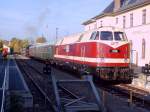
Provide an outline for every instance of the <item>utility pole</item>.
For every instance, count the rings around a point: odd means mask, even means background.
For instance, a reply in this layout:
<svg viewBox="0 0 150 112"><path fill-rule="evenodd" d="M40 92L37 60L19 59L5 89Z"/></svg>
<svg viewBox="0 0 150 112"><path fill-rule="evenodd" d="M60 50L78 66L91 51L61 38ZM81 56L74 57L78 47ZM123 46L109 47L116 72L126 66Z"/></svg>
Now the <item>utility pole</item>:
<svg viewBox="0 0 150 112"><path fill-rule="evenodd" d="M58 39L58 28L56 26L56 43Z"/></svg>
<svg viewBox="0 0 150 112"><path fill-rule="evenodd" d="M46 27L47 39L49 37L48 32L48 25L47 23Z"/></svg>

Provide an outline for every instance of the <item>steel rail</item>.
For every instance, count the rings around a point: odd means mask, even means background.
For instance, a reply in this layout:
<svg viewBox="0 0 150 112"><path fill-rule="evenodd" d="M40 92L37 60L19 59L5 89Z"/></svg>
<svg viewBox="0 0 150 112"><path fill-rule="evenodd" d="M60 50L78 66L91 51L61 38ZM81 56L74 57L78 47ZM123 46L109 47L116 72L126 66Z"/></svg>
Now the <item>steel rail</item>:
<svg viewBox="0 0 150 112"><path fill-rule="evenodd" d="M43 90L34 80L26 71L24 67L20 64L21 66L22 69L23 67L23 71L32 82L39 91L46 99L51 105L55 112L57 112L57 109L55 105L53 105L52 101L50 99ZM37 72L34 68L33 70L39 74L39 72ZM29 66L27 63L23 62L25 64L28 66ZM19 61L19 63L20 63L20 62ZM32 66L32 68L33 68L33 67Z"/></svg>

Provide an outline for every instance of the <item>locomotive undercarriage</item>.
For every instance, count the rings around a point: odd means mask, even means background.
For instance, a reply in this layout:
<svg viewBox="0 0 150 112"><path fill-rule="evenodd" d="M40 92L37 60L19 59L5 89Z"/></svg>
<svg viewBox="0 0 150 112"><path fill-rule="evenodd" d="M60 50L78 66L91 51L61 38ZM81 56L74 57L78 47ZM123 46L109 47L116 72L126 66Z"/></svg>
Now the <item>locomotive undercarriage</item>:
<svg viewBox="0 0 150 112"><path fill-rule="evenodd" d="M124 67L108 67L110 68L106 67L99 67L101 68L97 68L96 71L96 77L99 77L101 79L111 81L130 81L128 82L132 81L132 77L131 73L132 75L132 70L130 68Z"/></svg>
<svg viewBox="0 0 150 112"><path fill-rule="evenodd" d="M67 69L66 70L74 72L78 74L82 77L83 75L87 75L89 74L93 76L94 80L96 79L97 80L112 81L117 82L121 81L122 82L126 82L130 83L132 80L132 70L130 68L126 67L96 67L98 68L88 66L86 65L77 64L69 62L65 62L57 61L58 62L54 63L63 69Z"/></svg>

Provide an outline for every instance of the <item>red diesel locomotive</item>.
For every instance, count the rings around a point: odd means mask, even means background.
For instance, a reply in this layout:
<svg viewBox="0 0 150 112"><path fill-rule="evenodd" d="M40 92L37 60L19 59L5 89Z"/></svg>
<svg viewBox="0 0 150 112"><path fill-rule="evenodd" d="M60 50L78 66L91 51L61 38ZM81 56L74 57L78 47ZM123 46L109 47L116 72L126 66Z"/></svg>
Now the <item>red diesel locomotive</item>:
<svg viewBox="0 0 150 112"><path fill-rule="evenodd" d="M125 34L122 30L116 28L110 27L105 27L94 30L66 37L56 43L55 48L55 52L54 59L55 57L55 62L59 63L60 65L67 66L67 68L71 68L75 70L80 71L80 73L88 73L93 74L94 78L98 78L106 80L118 80L129 81L133 78L131 78L130 67L130 45Z"/></svg>
<svg viewBox="0 0 150 112"><path fill-rule="evenodd" d="M125 34L122 30L116 28L110 27L103 27L97 29L77 34L65 37L62 39L56 42L56 44L52 47L45 48L45 46L33 46L29 48L29 54L33 57L37 57L37 56L43 59L46 57L54 64L70 70L76 71L81 74L91 74L96 79L101 79L111 81L131 81L132 79L130 67L130 45ZM41 47L44 47L43 52ZM34 51L36 53L31 53ZM40 55L43 54L44 52L44 55Z"/></svg>

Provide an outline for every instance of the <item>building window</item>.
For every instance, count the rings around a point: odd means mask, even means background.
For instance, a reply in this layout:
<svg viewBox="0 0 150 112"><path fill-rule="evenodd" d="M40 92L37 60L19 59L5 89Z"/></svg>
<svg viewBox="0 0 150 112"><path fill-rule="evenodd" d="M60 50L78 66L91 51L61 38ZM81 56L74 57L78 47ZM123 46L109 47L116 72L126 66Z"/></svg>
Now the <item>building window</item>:
<svg viewBox="0 0 150 112"><path fill-rule="evenodd" d="M118 16L116 19L116 24L118 24Z"/></svg>
<svg viewBox="0 0 150 112"><path fill-rule="evenodd" d="M146 24L146 10L145 8L142 12L142 24Z"/></svg>
<svg viewBox="0 0 150 112"><path fill-rule="evenodd" d="M133 14L134 13L130 14L130 27L133 27Z"/></svg>
<svg viewBox="0 0 150 112"><path fill-rule="evenodd" d="M142 59L145 59L145 54L146 46L145 39L142 39Z"/></svg>
<svg viewBox="0 0 150 112"><path fill-rule="evenodd" d="M126 16L123 16L123 28L127 27L126 26Z"/></svg>
<svg viewBox="0 0 150 112"><path fill-rule="evenodd" d="M100 27L104 26L103 25L103 21L100 21Z"/></svg>
<svg viewBox="0 0 150 112"><path fill-rule="evenodd" d="M97 29L97 23L95 23L94 28Z"/></svg>
<svg viewBox="0 0 150 112"><path fill-rule="evenodd" d="M89 29L90 31L90 27L89 25Z"/></svg>

